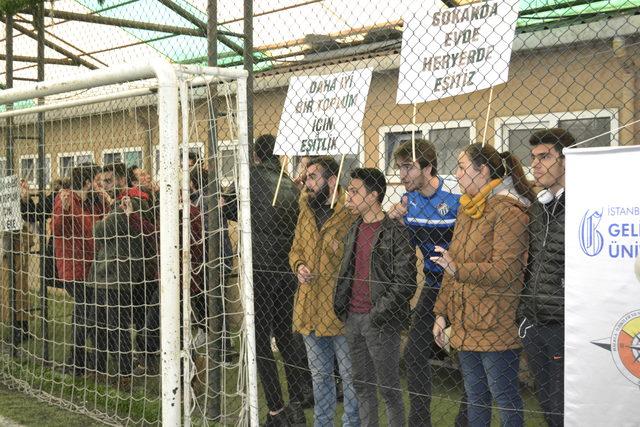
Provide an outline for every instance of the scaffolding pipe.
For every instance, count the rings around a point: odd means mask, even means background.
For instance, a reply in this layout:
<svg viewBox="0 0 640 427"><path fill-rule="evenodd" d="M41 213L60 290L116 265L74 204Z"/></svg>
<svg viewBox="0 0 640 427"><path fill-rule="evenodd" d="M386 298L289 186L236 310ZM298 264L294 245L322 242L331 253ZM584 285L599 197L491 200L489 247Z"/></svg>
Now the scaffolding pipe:
<svg viewBox="0 0 640 427"><path fill-rule="evenodd" d="M76 66L81 65L76 62L70 59L58 58L44 58L44 62L47 64L58 65ZM16 62L22 62L37 63L39 58L35 57L15 55L14 54L13 59ZM0 60L7 60L8 55L4 54L0 54Z"/></svg>
<svg viewBox="0 0 640 427"><path fill-rule="evenodd" d="M198 27L204 32L207 30L207 24L194 15L171 0L157 0L162 4L169 9ZM243 48L222 34L226 33L232 36L239 36L235 34L221 31L217 31L217 39L234 51L242 56L243 52Z"/></svg>
<svg viewBox="0 0 640 427"><path fill-rule="evenodd" d="M67 50L50 41L44 40L44 44L48 47L57 52L60 53L82 65L92 70L98 68L97 66L89 62ZM36 34L32 31L14 22L13 27L22 33L33 39L37 40L38 38Z"/></svg>
<svg viewBox="0 0 640 427"><path fill-rule="evenodd" d="M44 14L48 17L97 24L153 31L169 33L180 35L195 36L197 37L204 36L204 32L200 29L161 24L124 19L105 16L71 12L59 10L45 9Z"/></svg>

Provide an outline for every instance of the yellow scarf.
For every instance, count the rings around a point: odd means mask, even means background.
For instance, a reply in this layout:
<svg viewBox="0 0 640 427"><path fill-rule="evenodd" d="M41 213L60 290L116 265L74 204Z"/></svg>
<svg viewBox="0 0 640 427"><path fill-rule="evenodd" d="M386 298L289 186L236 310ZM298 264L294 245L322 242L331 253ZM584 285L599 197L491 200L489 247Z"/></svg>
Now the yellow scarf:
<svg viewBox="0 0 640 427"><path fill-rule="evenodd" d="M460 202L464 213L474 219L481 218L485 208L486 200L493 190L502 183L502 179L498 178L491 181L480 189L479 193L472 198L465 194L460 197Z"/></svg>

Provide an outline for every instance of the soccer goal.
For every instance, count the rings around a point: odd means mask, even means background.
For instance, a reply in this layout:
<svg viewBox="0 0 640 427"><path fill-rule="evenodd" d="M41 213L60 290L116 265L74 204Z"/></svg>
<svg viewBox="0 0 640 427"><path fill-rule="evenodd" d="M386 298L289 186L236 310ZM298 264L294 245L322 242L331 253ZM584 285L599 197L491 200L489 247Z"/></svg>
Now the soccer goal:
<svg viewBox="0 0 640 427"><path fill-rule="evenodd" d="M0 148L0 190L2 247L0 317L0 382L110 424L194 424L256 425L258 408L253 315L247 124L246 73L240 70L176 65L153 61L91 71L73 77L0 91ZM235 221L228 222L219 204L229 188L234 192Z"/></svg>

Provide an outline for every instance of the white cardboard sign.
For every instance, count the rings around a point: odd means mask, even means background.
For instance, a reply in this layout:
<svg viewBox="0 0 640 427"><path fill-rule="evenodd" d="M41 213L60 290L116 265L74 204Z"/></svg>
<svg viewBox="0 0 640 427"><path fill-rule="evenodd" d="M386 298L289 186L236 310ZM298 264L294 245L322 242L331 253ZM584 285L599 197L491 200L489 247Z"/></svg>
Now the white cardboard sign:
<svg viewBox="0 0 640 427"><path fill-rule="evenodd" d="M13 231L22 229L23 222L20 209L20 181L17 175L13 175L1 178L0 179L0 231Z"/></svg>
<svg viewBox="0 0 640 427"><path fill-rule="evenodd" d="M411 104L429 101L472 92L500 84L508 81L508 71L518 12L519 0L493 0L460 7L443 9L434 2L431 8L419 8L406 18L402 46L397 98L398 104Z"/></svg>
<svg viewBox="0 0 640 427"><path fill-rule="evenodd" d="M358 154L363 133L362 124L372 73L371 68L329 75L292 77L290 83L281 118L274 153L281 155L323 155Z"/></svg>

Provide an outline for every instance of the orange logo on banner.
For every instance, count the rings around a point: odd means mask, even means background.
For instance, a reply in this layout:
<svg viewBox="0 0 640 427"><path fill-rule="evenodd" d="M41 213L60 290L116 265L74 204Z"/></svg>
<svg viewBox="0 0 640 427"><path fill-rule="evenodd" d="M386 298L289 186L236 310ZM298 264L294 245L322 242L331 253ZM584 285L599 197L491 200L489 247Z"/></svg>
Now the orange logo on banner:
<svg viewBox="0 0 640 427"><path fill-rule="evenodd" d="M612 346L612 354L619 370L629 379L635 382L640 378L640 310L628 314L621 319L613 330L618 331L617 336L612 336L612 343L617 340L617 346ZM630 315L634 316L629 319Z"/></svg>

